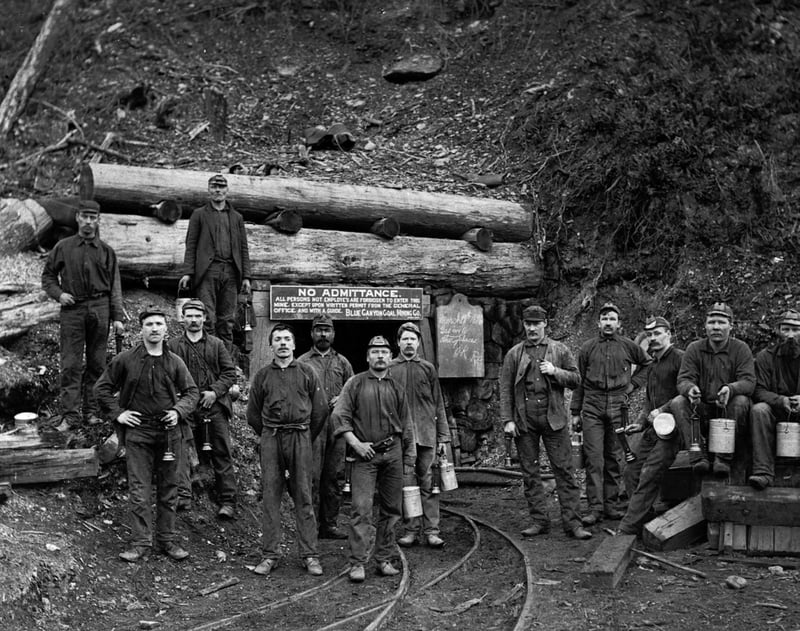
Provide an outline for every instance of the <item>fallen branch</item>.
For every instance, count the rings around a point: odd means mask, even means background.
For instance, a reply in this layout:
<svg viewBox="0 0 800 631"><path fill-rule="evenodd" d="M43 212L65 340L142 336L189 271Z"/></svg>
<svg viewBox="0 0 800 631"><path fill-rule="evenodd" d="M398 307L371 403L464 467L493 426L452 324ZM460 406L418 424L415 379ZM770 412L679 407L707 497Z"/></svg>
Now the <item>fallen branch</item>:
<svg viewBox="0 0 800 631"><path fill-rule="evenodd" d="M633 548L633 552L640 555L671 567L702 578L708 578L704 572L682 565L673 562L653 554Z"/></svg>
<svg viewBox="0 0 800 631"><path fill-rule="evenodd" d="M12 163L7 163L0 165L0 169L6 168L12 164L15 166L19 166L32 160L37 159L46 154L62 150L69 147L69 142L78 131L76 128L68 132L61 140L44 148L21 158Z"/></svg>
<svg viewBox="0 0 800 631"><path fill-rule="evenodd" d="M100 146L103 151L98 151L90 160L91 163L99 163L102 159L102 153L109 149L112 144L116 141L117 135L113 132L107 132Z"/></svg>
<svg viewBox="0 0 800 631"><path fill-rule="evenodd" d="M221 590L235 585L241 581L237 578L233 577L224 581L217 583L205 588L198 591L198 595L203 596L207 596L211 594Z"/></svg>
<svg viewBox="0 0 800 631"><path fill-rule="evenodd" d="M481 603L485 599L488 594L488 592L479 598L475 598L468 600L461 604L451 609L447 609L430 606L429 609L443 615L458 615L465 612L474 606Z"/></svg>
<svg viewBox="0 0 800 631"><path fill-rule="evenodd" d="M787 610L788 608L787 606L781 605L777 603L761 602L757 602L753 605L783 610Z"/></svg>
<svg viewBox="0 0 800 631"><path fill-rule="evenodd" d="M74 145L78 145L86 147L92 150L106 154L128 162L133 162L133 160L130 156L91 142L80 139L70 138L67 144Z"/></svg>

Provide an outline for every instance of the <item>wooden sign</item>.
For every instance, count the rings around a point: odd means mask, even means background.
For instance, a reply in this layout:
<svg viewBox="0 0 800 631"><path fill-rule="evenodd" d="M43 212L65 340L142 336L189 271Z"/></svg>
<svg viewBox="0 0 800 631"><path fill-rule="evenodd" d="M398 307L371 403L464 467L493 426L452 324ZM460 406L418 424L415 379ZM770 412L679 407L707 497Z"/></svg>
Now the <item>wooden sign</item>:
<svg viewBox="0 0 800 631"><path fill-rule="evenodd" d="M449 305L438 307L436 311L436 327L439 374L441 378L452 377L463 378L484 376L483 311L481 307L470 305L463 294L455 294Z"/></svg>
<svg viewBox="0 0 800 631"><path fill-rule="evenodd" d="M408 320L417 321L422 318L423 289L396 287L319 286L272 285L270 293L270 318L274 320L311 320L315 315L326 313L334 320Z"/></svg>

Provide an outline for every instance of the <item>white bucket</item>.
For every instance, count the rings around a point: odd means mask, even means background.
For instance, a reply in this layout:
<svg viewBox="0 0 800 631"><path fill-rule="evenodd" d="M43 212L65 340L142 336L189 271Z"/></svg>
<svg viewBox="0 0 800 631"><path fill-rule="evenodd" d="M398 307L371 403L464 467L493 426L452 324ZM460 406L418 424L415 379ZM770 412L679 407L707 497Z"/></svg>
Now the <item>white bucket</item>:
<svg viewBox="0 0 800 631"><path fill-rule="evenodd" d="M38 414L31 412L22 412L14 415L15 428L23 428L33 423L38 419Z"/></svg>
<svg viewBox="0 0 800 631"><path fill-rule="evenodd" d="M791 458L800 458L800 423L792 422L778 422L776 428L776 454L778 457Z"/></svg>
<svg viewBox="0 0 800 631"><path fill-rule="evenodd" d="M419 486L405 486L403 489L403 509L405 518L410 518L422 516L423 513L421 495Z"/></svg>
<svg viewBox="0 0 800 631"><path fill-rule="evenodd" d="M673 415L669 413L660 413L653 419L653 427L656 434L660 439L669 439L674 434L676 423Z"/></svg>
<svg viewBox="0 0 800 631"><path fill-rule="evenodd" d="M733 454L735 446L735 436L736 424L735 420L731 419L718 418L709 420L709 431L708 450L713 453L718 454Z"/></svg>
<svg viewBox="0 0 800 631"><path fill-rule="evenodd" d="M449 462L443 457L440 462L440 469L441 491L451 491L457 489L458 487L454 464Z"/></svg>

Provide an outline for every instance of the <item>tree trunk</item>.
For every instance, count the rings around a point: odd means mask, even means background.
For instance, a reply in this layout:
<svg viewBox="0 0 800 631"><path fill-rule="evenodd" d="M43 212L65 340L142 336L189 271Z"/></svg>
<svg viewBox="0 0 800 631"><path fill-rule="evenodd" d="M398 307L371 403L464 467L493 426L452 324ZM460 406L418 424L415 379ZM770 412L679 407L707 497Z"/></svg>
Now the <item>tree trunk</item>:
<svg viewBox="0 0 800 631"><path fill-rule="evenodd" d="M52 227L53 221L43 206L31 199L24 200L10 199L0 200L0 256L12 254L24 251L36 245L42 235Z"/></svg>
<svg viewBox="0 0 800 631"><path fill-rule="evenodd" d="M41 291L34 294L15 295L10 298L4 298L0 304L0 341L15 337L44 322L58 319L60 314L60 305Z"/></svg>
<svg viewBox="0 0 800 631"><path fill-rule="evenodd" d="M302 229L297 235L284 235L264 226L246 224L253 278L278 283L383 285L387 286L446 287L472 296L489 295L508 297L530 296L539 286L542 275L529 249L522 244L494 244L491 254L481 253L464 241L413 237L399 237L388 241L370 234ZM181 276L187 220L182 220L172 225L165 225L145 216L104 216L102 227L103 239L117 251L122 276L129 278L173 281Z"/></svg>
<svg viewBox="0 0 800 631"><path fill-rule="evenodd" d="M460 239L464 233L476 227L484 227L491 230L497 242L522 242L531 237L532 211L520 204L502 200L355 185L315 182L293 178L262 177L227 174L231 203L249 220L260 223L268 215L278 209L292 209L300 212L305 227L369 232L374 223L385 217L391 217L397 220L406 234ZM207 183L213 173L207 172L134 167L99 163L85 165L81 178L81 197L98 200L104 211L144 214L143 209L163 199L174 199L185 207L198 207L208 200Z"/></svg>
<svg viewBox="0 0 800 631"><path fill-rule="evenodd" d="M89 449L69 449L65 450L35 449L12 450L0 453L0 480L14 484L35 484L49 482L55 482L83 477L93 477L97 475L99 468L97 449Z"/></svg>
<svg viewBox="0 0 800 631"><path fill-rule="evenodd" d="M40 75L46 66L50 54L57 41L63 25L68 19L76 0L55 0L51 10L42 28L11 83L0 106L0 137L5 137L11 129L24 108L31 93Z"/></svg>

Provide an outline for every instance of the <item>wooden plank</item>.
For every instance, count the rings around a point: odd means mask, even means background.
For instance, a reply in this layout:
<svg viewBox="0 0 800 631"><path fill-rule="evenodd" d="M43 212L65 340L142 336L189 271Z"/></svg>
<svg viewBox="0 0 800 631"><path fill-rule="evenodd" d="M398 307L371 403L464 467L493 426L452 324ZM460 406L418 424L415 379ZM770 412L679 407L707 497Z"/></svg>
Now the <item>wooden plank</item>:
<svg viewBox="0 0 800 631"><path fill-rule="evenodd" d="M710 521L727 521L747 525L792 526L800 523L800 488L778 488L770 487L761 491L745 486L728 486L721 483L705 481L701 493L703 515Z"/></svg>
<svg viewBox="0 0 800 631"><path fill-rule="evenodd" d="M269 334L275 323L269 319L270 284L262 281L258 285L258 289L252 289L252 300L254 311L256 315L256 321L253 327L253 347L250 354L249 376L253 377L261 368L269 364L272 360L272 352L269 342Z"/></svg>
<svg viewBox="0 0 800 631"><path fill-rule="evenodd" d="M721 533L719 544L719 550L728 553L732 551L733 547L733 524L730 522L722 522Z"/></svg>
<svg viewBox="0 0 800 631"><path fill-rule="evenodd" d="M734 551L743 551L747 550L748 531L746 525L742 524L733 524L733 530L732 545Z"/></svg>
<svg viewBox="0 0 800 631"><path fill-rule="evenodd" d="M719 522L707 522L707 537L709 545L711 549L721 549L719 545L720 541L721 531L721 526Z"/></svg>
<svg viewBox="0 0 800 631"><path fill-rule="evenodd" d="M593 554L586 562L581 571L581 581L584 586L593 588L612 589L616 587L622 578L633 556L632 549L636 539L636 535L617 535L603 540Z"/></svg>
<svg viewBox="0 0 800 631"><path fill-rule="evenodd" d="M19 428L0 434L0 452L7 450L22 449L45 448L62 445L66 442L66 436L53 431L48 432L44 435L40 435L36 427L32 425L23 428Z"/></svg>
<svg viewBox="0 0 800 631"><path fill-rule="evenodd" d="M800 549L796 550L792 550L792 527L778 526L773 529L774 535L774 553L783 553L800 552Z"/></svg>
<svg viewBox="0 0 800 631"><path fill-rule="evenodd" d="M96 476L99 469L99 461L96 448L88 449L54 450L14 450L8 453L0 453L0 481L5 481L16 485L55 482L70 479Z"/></svg>
<svg viewBox="0 0 800 631"><path fill-rule="evenodd" d="M753 554L772 554L774 551L774 528L771 526L751 526L748 544L748 553Z"/></svg>
<svg viewBox="0 0 800 631"><path fill-rule="evenodd" d="M791 533L790 535L791 537L789 545L791 552L796 556L800 556L800 526L795 526L790 529Z"/></svg>
<svg viewBox="0 0 800 631"><path fill-rule="evenodd" d="M706 520L702 513L701 500L699 495L688 499L664 513L645 525L642 535L645 546L653 550L667 551L684 547L706 536Z"/></svg>

